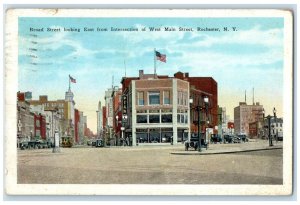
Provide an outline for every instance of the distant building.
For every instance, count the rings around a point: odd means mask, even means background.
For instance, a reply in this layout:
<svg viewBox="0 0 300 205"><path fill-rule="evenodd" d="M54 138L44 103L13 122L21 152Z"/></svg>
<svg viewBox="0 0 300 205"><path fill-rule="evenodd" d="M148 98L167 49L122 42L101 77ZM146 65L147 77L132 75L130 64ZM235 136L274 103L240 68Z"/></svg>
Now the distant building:
<svg viewBox="0 0 300 205"><path fill-rule="evenodd" d="M80 123L80 117L79 110L77 109L74 110L75 114L74 112L74 116L75 124L74 122L75 126L75 140L74 140L76 144L79 144L80 141L79 136L79 131L80 127L79 129Z"/></svg>
<svg viewBox="0 0 300 205"><path fill-rule="evenodd" d="M115 86L105 91L105 103L106 111L105 115L106 119L105 120L106 124L105 125L105 129L107 134L104 136L107 138L106 141L109 145L115 145L116 140L115 137L115 133L113 129L115 124L114 107L114 103L113 101L115 92L118 92L119 89L118 86Z"/></svg>
<svg viewBox="0 0 300 205"><path fill-rule="evenodd" d="M78 130L79 144L83 144L84 142L85 137L84 134L85 125L83 113L82 111L79 111L79 115Z"/></svg>
<svg viewBox="0 0 300 205"><path fill-rule="evenodd" d="M284 137L283 136L283 118L276 118L271 119L271 129L272 127L271 133L274 137L275 138L276 136L280 138Z"/></svg>
<svg viewBox="0 0 300 205"><path fill-rule="evenodd" d="M102 135L103 129L103 114L102 110L101 101L99 101L98 106L98 108L96 112L97 114L97 137L100 137Z"/></svg>
<svg viewBox="0 0 300 205"><path fill-rule="evenodd" d="M72 102L64 100L48 100L48 96L46 95L41 95L38 100L31 100L29 101L30 105L34 107L39 106L43 106L44 111L53 112L55 116L59 113L61 119L59 128L60 136L72 136L74 140L75 136L74 127L74 123L76 122L72 122L72 114L74 118L74 113L69 113L72 111L71 106ZM53 133L51 133L51 136L53 136ZM57 109L57 114L56 112ZM52 120L52 115L51 118Z"/></svg>
<svg viewBox="0 0 300 205"><path fill-rule="evenodd" d="M25 98L19 98L18 96L17 107L17 139L18 143L23 140L29 140L33 138L34 134L34 112L33 114L30 110L30 106L29 102L25 101Z"/></svg>
<svg viewBox="0 0 300 205"><path fill-rule="evenodd" d="M262 121L263 115L263 106L258 103L252 105L248 105L244 102L240 102L238 107L235 107L234 110L234 120L235 130L235 134L244 134L249 135L250 133L249 128L249 124L252 123L260 121Z"/></svg>
<svg viewBox="0 0 300 205"><path fill-rule="evenodd" d="M122 90L120 87L118 90L113 92L112 94L113 100L113 111L114 115L113 115L114 120L113 127L115 134L115 142L113 142L117 145L121 145L120 144L122 133L121 134L122 121L122 108L121 104L122 100Z"/></svg>
<svg viewBox="0 0 300 205"><path fill-rule="evenodd" d="M34 114L34 138L37 139L41 139L46 140L46 120L44 115L40 114Z"/></svg>

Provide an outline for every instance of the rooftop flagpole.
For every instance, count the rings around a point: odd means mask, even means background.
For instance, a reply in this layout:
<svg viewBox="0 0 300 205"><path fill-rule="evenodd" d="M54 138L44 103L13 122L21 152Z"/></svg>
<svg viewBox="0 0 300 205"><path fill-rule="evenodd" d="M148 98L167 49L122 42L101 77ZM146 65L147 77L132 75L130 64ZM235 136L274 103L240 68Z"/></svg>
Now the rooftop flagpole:
<svg viewBox="0 0 300 205"><path fill-rule="evenodd" d="M71 89L70 76L70 75L69 73L69 92Z"/></svg>

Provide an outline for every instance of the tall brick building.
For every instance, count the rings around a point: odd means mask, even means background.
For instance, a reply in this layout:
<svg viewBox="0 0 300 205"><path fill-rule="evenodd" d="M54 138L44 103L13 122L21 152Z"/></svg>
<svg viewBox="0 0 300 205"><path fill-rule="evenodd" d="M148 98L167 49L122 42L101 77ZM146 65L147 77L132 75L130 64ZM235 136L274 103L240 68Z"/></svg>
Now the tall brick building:
<svg viewBox="0 0 300 205"><path fill-rule="evenodd" d="M198 130L195 122L199 120L195 109L190 108L198 105L202 106L204 97L209 97L209 103L207 111L203 110L201 122L204 121L209 123L201 123L201 129L204 133L206 128L217 126L217 83L212 77L189 77L188 73L175 73L174 77L162 76L151 74L146 74L141 70L138 77L124 77L121 82L122 84L122 96L123 100L122 113L126 113L127 117L126 122L122 122L125 127L125 137L130 138L130 143L134 146L141 143L180 143L187 139L191 133L197 133ZM193 98L193 105L189 104L189 98ZM126 103L123 102L126 97Z"/></svg>
<svg viewBox="0 0 300 205"><path fill-rule="evenodd" d="M262 121L263 113L263 106L258 103L251 105L247 105L247 103L245 102L240 102L238 106L234 108L234 126L235 126L234 130L235 134L244 134L249 135L250 133L249 128L249 124L256 122ZM252 130L253 128L254 124L253 126L252 124Z"/></svg>

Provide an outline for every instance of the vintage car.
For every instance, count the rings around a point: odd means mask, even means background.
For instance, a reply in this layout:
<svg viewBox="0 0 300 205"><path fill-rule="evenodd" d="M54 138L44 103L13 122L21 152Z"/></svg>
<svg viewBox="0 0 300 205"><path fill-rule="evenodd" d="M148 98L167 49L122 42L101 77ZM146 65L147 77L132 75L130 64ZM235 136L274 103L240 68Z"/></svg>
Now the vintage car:
<svg viewBox="0 0 300 205"><path fill-rule="evenodd" d="M198 136L191 136L190 140L185 141L185 151L188 151L189 148L191 148L195 150L199 149L198 148L199 140ZM208 148L208 144L203 140L205 139L201 139L201 147L203 147L207 149Z"/></svg>
<svg viewBox="0 0 300 205"><path fill-rule="evenodd" d="M223 143L221 142L223 141L220 135L216 134L212 134L211 137L210 141L212 142L210 143L215 143L215 144L219 142L219 143Z"/></svg>
<svg viewBox="0 0 300 205"><path fill-rule="evenodd" d="M241 142L248 142L249 141L246 135L244 134L239 134L238 137L239 138Z"/></svg>
<svg viewBox="0 0 300 205"><path fill-rule="evenodd" d="M233 143L234 136L233 135L229 135L227 134L225 135L224 136L224 143Z"/></svg>

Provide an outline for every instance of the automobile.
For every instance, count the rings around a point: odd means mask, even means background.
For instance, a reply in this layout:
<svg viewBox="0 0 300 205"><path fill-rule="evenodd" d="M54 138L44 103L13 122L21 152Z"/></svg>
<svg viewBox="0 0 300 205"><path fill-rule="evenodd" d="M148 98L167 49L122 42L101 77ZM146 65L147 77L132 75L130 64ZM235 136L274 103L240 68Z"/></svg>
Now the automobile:
<svg viewBox="0 0 300 205"><path fill-rule="evenodd" d="M231 135L224 135L224 143L233 143L233 139L235 137Z"/></svg>
<svg viewBox="0 0 300 205"><path fill-rule="evenodd" d="M94 140L92 140L91 144L92 146L96 146L96 141Z"/></svg>
<svg viewBox="0 0 300 205"><path fill-rule="evenodd" d="M215 144L219 142L220 143L222 143L222 139L220 135L216 134L212 134L211 137L210 141L212 142L210 143L215 143Z"/></svg>
<svg viewBox="0 0 300 205"><path fill-rule="evenodd" d="M185 144L185 151L188 151L189 148L193 148L196 151L198 148L199 140L198 136L191 136L190 140L185 141L184 146ZM208 149L208 145L209 144L205 143L204 139L201 139L201 147L203 147L207 149Z"/></svg>
<svg viewBox="0 0 300 205"><path fill-rule="evenodd" d="M91 146L92 145L92 141L90 140L88 140L87 143L88 146Z"/></svg>
<svg viewBox="0 0 300 205"><path fill-rule="evenodd" d="M237 136L240 138L241 142L248 142L249 140L245 134L241 134Z"/></svg>
<svg viewBox="0 0 300 205"><path fill-rule="evenodd" d="M234 135L236 136L233 136L233 143L241 143L241 139L238 135Z"/></svg>

